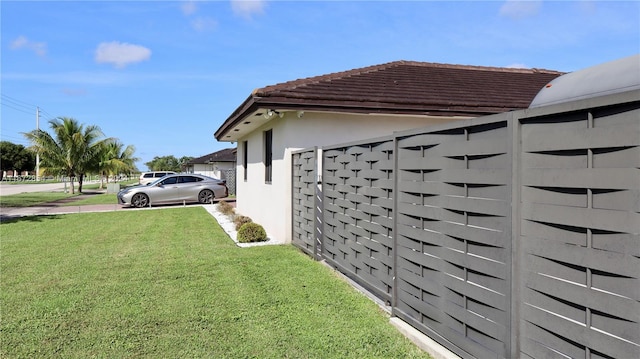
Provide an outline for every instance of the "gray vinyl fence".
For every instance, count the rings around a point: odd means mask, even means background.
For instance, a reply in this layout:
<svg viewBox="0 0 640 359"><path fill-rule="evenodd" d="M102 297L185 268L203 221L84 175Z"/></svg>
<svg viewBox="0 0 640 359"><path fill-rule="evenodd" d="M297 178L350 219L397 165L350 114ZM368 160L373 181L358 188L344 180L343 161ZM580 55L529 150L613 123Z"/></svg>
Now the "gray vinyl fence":
<svg viewBox="0 0 640 359"><path fill-rule="evenodd" d="M391 305L392 313L462 357L491 358L640 358L640 90L625 93L490 116L395 134L389 137L322 148L322 185L318 188L317 148L293 153L293 244L316 258L320 257Z"/></svg>
<svg viewBox="0 0 640 359"><path fill-rule="evenodd" d="M236 171L235 167L231 169L227 169L225 172L225 178L228 189L230 195L235 195L236 193Z"/></svg>
<svg viewBox="0 0 640 359"><path fill-rule="evenodd" d="M300 152L294 152L292 155L292 173L293 177L292 198L293 224L292 243L309 255L317 259L320 259L320 251L319 240L321 237L317 217L319 214L320 192L318 191L317 148Z"/></svg>

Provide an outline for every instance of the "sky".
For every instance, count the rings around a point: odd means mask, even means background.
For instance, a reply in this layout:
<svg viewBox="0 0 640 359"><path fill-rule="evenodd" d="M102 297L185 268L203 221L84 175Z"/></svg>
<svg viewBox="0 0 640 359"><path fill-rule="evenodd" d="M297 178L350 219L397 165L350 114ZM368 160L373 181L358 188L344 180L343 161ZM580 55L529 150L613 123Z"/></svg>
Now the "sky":
<svg viewBox="0 0 640 359"><path fill-rule="evenodd" d="M640 53L640 1L264 1L221 0L217 1L21 1L1 0L0 5L0 90L1 94L0 139L28 146L23 134L36 128L36 108L40 108L39 127L49 131L49 120L59 117L71 117L86 125L98 125L106 137L117 137L123 144L135 146L139 170L148 170L145 164L157 156L199 157L237 144L216 141L213 134L254 89L282 82L401 60L484 66L538 68L569 72Z"/></svg>

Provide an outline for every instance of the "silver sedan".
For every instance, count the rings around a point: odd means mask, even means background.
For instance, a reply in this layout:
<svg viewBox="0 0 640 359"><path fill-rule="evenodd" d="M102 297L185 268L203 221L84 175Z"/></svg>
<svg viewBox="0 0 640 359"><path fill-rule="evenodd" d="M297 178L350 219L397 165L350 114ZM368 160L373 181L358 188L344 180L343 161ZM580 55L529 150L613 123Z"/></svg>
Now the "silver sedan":
<svg viewBox="0 0 640 359"><path fill-rule="evenodd" d="M226 181L197 174L172 174L161 178L149 184L124 188L117 194L118 202L123 205L140 208L162 203L175 203L188 202L211 203L216 198L223 198L228 196L228 189L226 185Z"/></svg>

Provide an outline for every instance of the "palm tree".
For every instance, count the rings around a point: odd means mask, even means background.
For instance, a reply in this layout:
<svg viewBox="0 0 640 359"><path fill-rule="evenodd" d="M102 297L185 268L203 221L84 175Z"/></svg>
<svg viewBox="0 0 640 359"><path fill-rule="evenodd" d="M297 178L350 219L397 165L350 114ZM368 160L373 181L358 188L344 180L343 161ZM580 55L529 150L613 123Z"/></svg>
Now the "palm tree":
<svg viewBox="0 0 640 359"><path fill-rule="evenodd" d="M110 141L105 142L101 145L99 157L97 159L97 171L101 174L101 178L107 177L107 184L109 175L116 175L120 173L129 173L135 171L135 162L139 160L136 156L134 158L135 148L133 145L129 145L125 148L119 140L115 139ZM104 188L102 178L100 188Z"/></svg>
<svg viewBox="0 0 640 359"><path fill-rule="evenodd" d="M30 149L39 154L41 159L40 166L46 174L68 176L71 181L71 193L75 193L73 178L78 178L79 186L79 192L82 192L82 181L85 173L90 167L95 158L102 143L112 139L100 139L104 135L98 126L92 125L85 127L76 120L68 117L60 117L49 121L53 135L39 129L23 134L31 143Z"/></svg>

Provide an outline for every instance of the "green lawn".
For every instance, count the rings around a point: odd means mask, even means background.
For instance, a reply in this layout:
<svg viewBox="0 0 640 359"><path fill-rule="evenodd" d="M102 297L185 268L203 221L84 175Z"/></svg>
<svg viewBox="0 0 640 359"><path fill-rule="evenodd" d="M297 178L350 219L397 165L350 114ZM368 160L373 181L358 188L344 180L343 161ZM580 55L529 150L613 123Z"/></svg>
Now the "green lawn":
<svg viewBox="0 0 640 359"><path fill-rule="evenodd" d="M40 205L42 204L80 195L78 192L74 194L59 192L33 192L29 193L22 193L10 195L0 196L0 207L27 207ZM84 198L77 201L72 201L61 205L72 206L98 204L117 204L117 199L116 194L109 194L103 193ZM83 191L89 191L99 190L100 183L91 183L83 186ZM131 181L120 182L122 188L137 184L137 180L129 180ZM102 188L106 190L106 182ZM77 191L77 183L76 190Z"/></svg>
<svg viewBox="0 0 640 359"><path fill-rule="evenodd" d="M78 193L74 194L59 192L33 192L31 193L22 193L4 196L0 196L0 207L25 207L36 206L45 203L63 199L78 195Z"/></svg>
<svg viewBox="0 0 640 359"><path fill-rule="evenodd" d="M103 193L105 194L99 194L91 195L81 199L63 204L63 206L80 206L84 205L107 204L117 204L118 202L116 194L109 194Z"/></svg>
<svg viewBox="0 0 640 359"><path fill-rule="evenodd" d="M41 205L45 203L52 202L66 198L79 196L81 193L72 194L60 192L34 192L30 193L22 193L4 196L0 196L0 207L27 207ZM116 194L104 194L95 194L79 199L60 204L62 206L73 206L99 204L118 204Z"/></svg>
<svg viewBox="0 0 640 359"><path fill-rule="evenodd" d="M148 211L93 213L22 218L0 224L0 266L1 292L0 357L128 358L428 358L388 323L388 316L373 303L336 276L331 270L305 256L291 246L237 248L207 212L199 206Z"/></svg>

